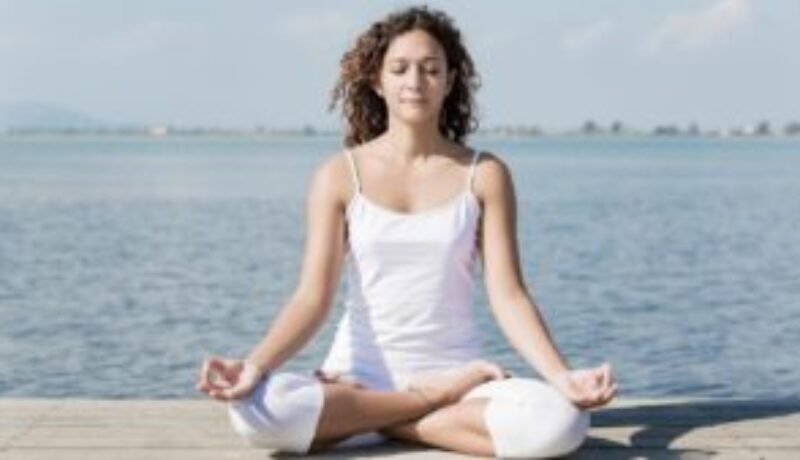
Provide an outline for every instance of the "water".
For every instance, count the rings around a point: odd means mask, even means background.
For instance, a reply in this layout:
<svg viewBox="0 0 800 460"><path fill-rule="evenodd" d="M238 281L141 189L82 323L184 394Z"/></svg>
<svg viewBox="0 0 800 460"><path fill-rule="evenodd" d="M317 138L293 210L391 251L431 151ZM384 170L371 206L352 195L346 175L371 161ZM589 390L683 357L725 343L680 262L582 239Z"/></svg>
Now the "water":
<svg viewBox="0 0 800 460"><path fill-rule="evenodd" d="M0 139L0 396L149 398L200 397L193 389L198 364L207 353L241 357L256 343L296 283L303 248L304 194L312 169L338 146L338 138L306 139ZM611 360L627 396L798 397L796 356L800 332L800 140L620 139L544 139L510 140L476 138L473 144L499 153L513 169L519 208L519 236L525 277L563 353L575 368ZM480 287L477 312L487 334L487 354L519 375L536 375L505 343L488 310L485 291ZM319 364L341 309L339 296L327 327L286 369L307 370Z"/></svg>

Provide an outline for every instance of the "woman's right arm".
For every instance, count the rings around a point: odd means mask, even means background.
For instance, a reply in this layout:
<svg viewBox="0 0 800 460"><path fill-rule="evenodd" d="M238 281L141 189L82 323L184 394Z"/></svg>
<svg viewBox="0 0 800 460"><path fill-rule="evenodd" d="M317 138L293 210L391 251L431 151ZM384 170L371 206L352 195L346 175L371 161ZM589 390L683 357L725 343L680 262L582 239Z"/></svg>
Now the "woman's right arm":
<svg viewBox="0 0 800 460"><path fill-rule="evenodd" d="M307 199L307 233L302 267L296 289L284 306L264 337L245 359L263 373L275 370L305 346L325 320L332 304L339 281L344 254L345 221L344 214L347 198L348 171L341 155L335 155L320 166L312 176Z"/></svg>
<svg viewBox="0 0 800 460"><path fill-rule="evenodd" d="M249 394L265 373L275 370L302 348L314 334L327 316L338 284L344 252L344 211L349 193L347 165L340 154L331 158L317 169L312 177L307 200L307 229L305 253L298 285L261 341L244 360L210 357L204 360L196 388L214 398L223 401L241 398Z"/></svg>

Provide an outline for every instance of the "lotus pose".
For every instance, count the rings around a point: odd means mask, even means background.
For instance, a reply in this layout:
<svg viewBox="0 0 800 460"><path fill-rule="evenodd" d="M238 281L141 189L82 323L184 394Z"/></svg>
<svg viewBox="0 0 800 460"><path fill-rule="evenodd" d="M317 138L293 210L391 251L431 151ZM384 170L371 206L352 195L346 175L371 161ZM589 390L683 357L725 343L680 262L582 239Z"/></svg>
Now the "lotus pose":
<svg viewBox="0 0 800 460"><path fill-rule="evenodd" d="M390 14L364 31L342 58L339 79L333 90L331 108L341 104L346 125L344 148L320 163L311 180L307 203L307 237L302 268L296 289L263 338L243 360L211 356L203 362L197 387L215 399L227 402L232 425L238 433L257 446L298 453L374 443L393 438L473 455L512 457L546 457L566 454L581 446L590 424L589 409L609 403L617 388L610 365L571 370L555 345L521 274L516 232L516 202L510 170L497 154L470 148L464 138L476 128L472 95L478 85L474 65L451 19L444 12L414 6ZM543 379L514 377L482 355L480 332L472 313L477 264L482 264L491 312L511 344ZM306 373L279 371L280 366L306 345L327 317L343 270L346 281L345 310L322 368Z"/></svg>

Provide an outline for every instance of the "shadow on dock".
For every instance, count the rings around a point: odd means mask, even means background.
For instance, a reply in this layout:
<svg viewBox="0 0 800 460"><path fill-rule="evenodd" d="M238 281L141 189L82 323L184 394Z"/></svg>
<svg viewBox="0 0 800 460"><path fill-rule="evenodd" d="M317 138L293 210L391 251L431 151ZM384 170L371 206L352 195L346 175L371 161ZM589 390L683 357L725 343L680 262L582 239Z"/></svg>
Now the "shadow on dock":
<svg viewBox="0 0 800 460"><path fill-rule="evenodd" d="M589 458L618 459L642 458L675 459L697 459L712 458L721 454L739 458L761 458L753 455L761 451L783 451L787 459L791 455L800 455L800 442L780 442L797 437L793 433L800 432L800 416L788 423L783 418L800 414L800 399L778 400L708 400L643 403L626 407L610 407L593 414L593 431L579 452L569 457L577 459ZM614 432L627 438L609 437L598 437L593 433Z"/></svg>
<svg viewBox="0 0 800 460"><path fill-rule="evenodd" d="M800 441L796 435L800 430L800 417L791 417L800 414L800 400L708 400L665 402L655 401L630 402L621 408L613 406L593 412L591 432L581 449L566 458L573 459L682 459L691 460L713 458L721 455L726 458L800 458ZM430 449L395 441L390 441L382 445L364 448L336 449L304 458L334 459L359 458L426 458L433 453ZM271 459L292 459L298 456L273 452ZM447 458L447 453L441 456L434 454L437 458Z"/></svg>

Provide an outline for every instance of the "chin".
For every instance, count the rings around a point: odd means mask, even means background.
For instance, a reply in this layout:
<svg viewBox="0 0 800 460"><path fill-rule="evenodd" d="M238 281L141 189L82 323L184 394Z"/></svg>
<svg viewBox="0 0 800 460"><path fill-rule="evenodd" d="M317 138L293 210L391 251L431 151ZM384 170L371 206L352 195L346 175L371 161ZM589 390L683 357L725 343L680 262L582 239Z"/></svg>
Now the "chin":
<svg viewBox="0 0 800 460"><path fill-rule="evenodd" d="M419 110L404 110L397 113L395 117L404 124L415 125L429 124L438 120L437 114L426 110L425 111Z"/></svg>

